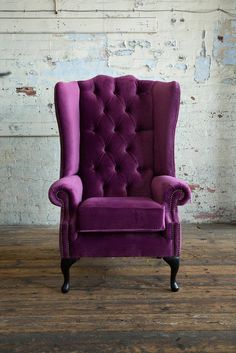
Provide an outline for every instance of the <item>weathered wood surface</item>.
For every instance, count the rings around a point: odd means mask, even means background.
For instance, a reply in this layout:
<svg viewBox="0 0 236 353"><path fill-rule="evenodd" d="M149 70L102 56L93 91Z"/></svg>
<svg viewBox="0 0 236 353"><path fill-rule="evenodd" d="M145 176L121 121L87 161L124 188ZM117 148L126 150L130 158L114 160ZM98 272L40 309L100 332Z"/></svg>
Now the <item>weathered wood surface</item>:
<svg viewBox="0 0 236 353"><path fill-rule="evenodd" d="M236 351L236 286L235 282L236 274L235 258L236 238L236 227L231 225L211 225L195 226L185 225L182 259L178 279L182 289L177 293L170 293L169 288L169 267L161 260L145 258L82 259L72 267L72 289L68 295L61 295L60 288L62 277L59 267L58 241L57 230L51 228L29 227L1 227L1 248L0 255L1 277L1 317L0 324L1 334L0 352L22 352L82 352L86 353L107 352L123 353L207 352L224 353Z"/></svg>

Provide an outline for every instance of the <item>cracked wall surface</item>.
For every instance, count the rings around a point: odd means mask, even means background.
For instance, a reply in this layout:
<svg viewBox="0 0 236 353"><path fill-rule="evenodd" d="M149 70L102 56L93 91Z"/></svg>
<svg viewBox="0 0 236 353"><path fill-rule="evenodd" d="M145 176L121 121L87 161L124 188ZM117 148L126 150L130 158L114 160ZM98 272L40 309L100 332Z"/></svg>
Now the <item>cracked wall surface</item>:
<svg viewBox="0 0 236 353"><path fill-rule="evenodd" d="M232 222L236 220L236 164L235 160L236 140L236 17L217 11L206 13L192 13L184 11L208 10L220 8L236 13L235 1L200 0L196 1L116 0L96 0L92 2L83 0L57 1L58 14L54 14L54 2L49 0L30 1L2 0L0 4L0 73L12 72L0 78L0 143L1 147L0 184L0 224L57 224L59 220L59 209L50 204L47 197L47 192L50 184L59 177L59 139L54 110L53 89L56 81L65 81L87 79L99 74L118 75L132 74L138 78L168 81L176 80L180 83L182 91L180 113L176 137L176 166L177 176L188 181L193 192L193 202L181 209L182 220L190 222Z"/></svg>

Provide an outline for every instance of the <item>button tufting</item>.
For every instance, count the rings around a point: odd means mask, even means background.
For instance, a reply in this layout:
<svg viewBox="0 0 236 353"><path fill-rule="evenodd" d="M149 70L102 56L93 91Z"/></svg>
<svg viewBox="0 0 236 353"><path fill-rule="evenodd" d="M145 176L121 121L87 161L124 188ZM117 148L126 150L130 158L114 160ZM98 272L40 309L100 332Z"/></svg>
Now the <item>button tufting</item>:
<svg viewBox="0 0 236 353"><path fill-rule="evenodd" d="M138 173L140 173L144 170L140 167L136 167L138 168L136 169Z"/></svg>
<svg viewBox="0 0 236 353"><path fill-rule="evenodd" d="M121 166L117 165L115 167L116 172L119 172L120 171L120 167Z"/></svg>
<svg viewBox="0 0 236 353"><path fill-rule="evenodd" d="M152 83L135 81L104 78L97 78L87 83L84 81L79 84L81 97L80 103L81 119L81 155L83 163L81 163L81 175L83 175L84 191L85 198L92 197L97 195L104 196L135 196L138 188L143 190L141 194L149 196L150 192L150 185L152 176L150 163L154 159L153 152L153 141L154 133L153 128L152 105ZM145 143L145 152L141 147L142 143ZM138 184L137 189L135 185L136 181ZM144 131L151 131L145 134Z"/></svg>
<svg viewBox="0 0 236 353"><path fill-rule="evenodd" d="M92 128L93 133L95 133L95 135L98 131L98 126L94 126L93 130Z"/></svg>

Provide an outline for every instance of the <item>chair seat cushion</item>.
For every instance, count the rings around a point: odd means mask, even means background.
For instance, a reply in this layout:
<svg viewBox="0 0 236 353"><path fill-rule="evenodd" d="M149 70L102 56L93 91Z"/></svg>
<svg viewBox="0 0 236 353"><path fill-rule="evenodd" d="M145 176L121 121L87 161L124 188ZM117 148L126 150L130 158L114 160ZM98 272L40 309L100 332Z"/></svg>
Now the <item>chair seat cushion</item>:
<svg viewBox="0 0 236 353"><path fill-rule="evenodd" d="M159 231L165 229L165 211L164 206L159 204L148 197L93 197L87 199L81 203L78 209L78 230L83 232L104 231L116 231L120 232L135 231Z"/></svg>

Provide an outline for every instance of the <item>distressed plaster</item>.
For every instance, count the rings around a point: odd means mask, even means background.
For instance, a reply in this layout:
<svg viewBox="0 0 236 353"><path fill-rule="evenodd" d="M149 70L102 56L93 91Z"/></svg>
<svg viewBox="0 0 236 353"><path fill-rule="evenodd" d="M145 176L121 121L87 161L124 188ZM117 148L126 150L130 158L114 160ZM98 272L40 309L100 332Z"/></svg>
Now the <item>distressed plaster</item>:
<svg viewBox="0 0 236 353"><path fill-rule="evenodd" d="M236 65L236 20L232 19L228 19L220 23L215 32L215 35L213 49L213 55L217 62L224 65Z"/></svg>
<svg viewBox="0 0 236 353"><path fill-rule="evenodd" d="M235 94L236 76L236 19L221 13L202 14L170 11L155 12L159 9L172 9L168 1L105 0L107 12L104 12L104 3L100 1L90 2L83 0L78 3L74 0L60 2L63 9L81 9L86 12L86 21L84 12L59 12L50 28L50 15L39 11L43 9L53 9L51 1L43 0L37 2L27 1L14 3L2 0L0 4L1 24L0 42L1 68L3 72L11 71L12 75L0 77L0 148L1 152L0 181L0 224L57 224L59 219L59 209L50 204L47 197L48 186L59 177L59 145L58 130L54 113L53 88L56 82L61 80L65 81L86 79L99 74L119 75L132 74L139 78L169 81L179 81L182 90L180 116L177 128L176 141L176 166L177 176L189 181L193 194L193 202L180 210L183 220L190 222L210 222L214 221L231 222L236 220L236 194L231 190L236 190L236 98ZM174 6L181 9L194 10L215 8L215 0L201 2L191 0L187 2L176 0ZM9 19L15 13L4 11L15 9L32 11L16 15L21 17L17 24L22 30L15 33L9 33L5 17ZM235 7L234 1L226 0L218 5L230 9ZM73 28L69 26L73 13ZM44 23L43 31L37 23ZM102 17L107 17L103 27ZM33 21L24 20L25 16ZM57 32L56 20L59 24ZM110 28L116 22L116 27ZM40 18L38 22L33 18Z"/></svg>

